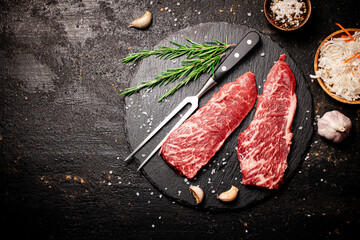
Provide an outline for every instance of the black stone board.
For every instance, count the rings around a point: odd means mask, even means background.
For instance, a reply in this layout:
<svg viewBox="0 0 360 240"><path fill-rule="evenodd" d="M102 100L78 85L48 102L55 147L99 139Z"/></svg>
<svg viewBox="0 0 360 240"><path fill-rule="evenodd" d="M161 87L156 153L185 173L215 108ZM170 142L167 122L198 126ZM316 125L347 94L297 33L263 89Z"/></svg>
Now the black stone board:
<svg viewBox="0 0 360 240"><path fill-rule="evenodd" d="M176 174L159 155L155 155L142 170L143 174L166 196L180 203L202 209L210 210L233 209L241 208L254 204L276 192L252 186L245 186L241 184L241 173L239 163L236 154L237 139L240 133L246 129L254 116L255 106L238 128L234 131L214 157L200 170L194 179L187 179ZM267 36L259 32L262 41L243 59L234 68L221 82L200 99L200 107L205 104L220 87L248 71L252 71L255 75L258 88L258 94L262 94L262 87L269 71L282 53L287 55L286 61L290 66L296 78L297 84L296 92L298 101L297 108L292 128L293 136L291 150L288 159L288 167L285 173L285 185L302 162L309 146L313 131L312 114L313 110L311 92L300 69L286 51ZM177 83L156 87L150 91L143 91L126 98L126 125L129 144L133 150L164 118L173 109L187 96L195 95L203 85L209 76L204 74L197 82L192 82L161 102L156 101ZM205 23L181 30L168 36L153 49L162 46L173 46L169 41L174 41L180 43L186 43L185 37L198 42L208 41L217 39L224 42L227 36L229 43L237 43L250 31L257 31L246 26L223 23ZM155 75L169 68L181 65L181 59L167 60L150 57L141 61L135 76L131 81L130 87L138 85L143 81L152 80ZM167 133L175 122L180 119L181 112L151 140L141 149L129 163L138 166ZM239 195L233 202L229 203L220 202L217 197L220 193L229 189L233 185L239 188ZM204 191L206 199L198 206L189 190L189 185L199 185Z"/></svg>

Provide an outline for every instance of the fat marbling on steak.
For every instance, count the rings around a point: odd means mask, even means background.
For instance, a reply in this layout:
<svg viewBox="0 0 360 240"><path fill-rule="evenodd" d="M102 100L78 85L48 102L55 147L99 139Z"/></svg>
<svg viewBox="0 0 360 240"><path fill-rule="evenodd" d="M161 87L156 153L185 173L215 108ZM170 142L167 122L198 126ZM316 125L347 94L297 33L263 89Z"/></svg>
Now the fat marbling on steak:
<svg viewBox="0 0 360 240"><path fill-rule="evenodd" d="M237 154L240 161L240 165L242 173L242 183L245 185L254 185L265 188L272 189L278 189L283 182L284 173L287 167L287 157L289 153L292 137L291 128L296 108L297 99L295 93L296 81L294 75L289 66L285 61L286 56L283 54L271 69L264 84L262 95L259 95L254 118L247 129L241 133L238 139L238 145Z"/></svg>
<svg viewBox="0 0 360 240"><path fill-rule="evenodd" d="M172 132L163 144L161 149L160 154L168 164L174 168L179 174L192 179L196 174L215 154L220 148L228 136L237 128L248 113L253 107L256 101L257 95L257 91L254 73L248 72L236 79L236 81L225 84L218 92L214 94L210 100L178 128Z"/></svg>

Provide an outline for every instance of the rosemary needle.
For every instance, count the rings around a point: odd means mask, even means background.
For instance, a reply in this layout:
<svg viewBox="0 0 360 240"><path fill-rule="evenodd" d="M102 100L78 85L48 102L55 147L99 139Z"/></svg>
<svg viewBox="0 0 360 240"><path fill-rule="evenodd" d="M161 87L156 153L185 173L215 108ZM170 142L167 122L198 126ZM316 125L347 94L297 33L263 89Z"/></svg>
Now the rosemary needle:
<svg viewBox="0 0 360 240"><path fill-rule="evenodd" d="M146 81L139 85L134 87L127 88L119 95L124 95L128 96L145 88L146 89L152 88L156 86L166 85L179 79L182 78L181 82L180 82L157 101L161 102L166 97L174 93L183 86L187 85L189 82L194 81L199 78L202 73L206 73L213 72L215 67L220 61L225 54L222 53L228 49L228 48L234 46L227 43L227 37L225 43L218 40L214 41L208 41L201 44L195 42L187 38L186 39L191 45L184 45L171 41L170 42L178 47L174 48L162 46L154 50L143 50L136 53L132 53L127 57L123 59L123 63L134 62L145 58L154 55L158 58L171 59L177 58L186 55L186 58L182 62L182 66L175 68L170 68L165 71L161 71L160 74L156 75L154 80Z"/></svg>

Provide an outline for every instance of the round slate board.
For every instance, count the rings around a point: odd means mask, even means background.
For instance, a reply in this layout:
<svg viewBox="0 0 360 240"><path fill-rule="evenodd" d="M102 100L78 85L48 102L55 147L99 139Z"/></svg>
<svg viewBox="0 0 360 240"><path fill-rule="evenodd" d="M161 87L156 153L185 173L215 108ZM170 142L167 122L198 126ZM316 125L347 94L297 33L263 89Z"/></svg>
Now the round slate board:
<svg viewBox="0 0 360 240"><path fill-rule="evenodd" d="M273 191L252 186L245 186L241 184L242 178L238 159L236 153L237 139L240 133L246 129L254 116L255 106L238 128L234 131L214 157L200 170L194 179L187 179L176 174L160 156L156 155L146 164L142 171L149 180L166 196L183 204L209 210L230 209L241 208L257 202L270 195ZM270 69L284 52L287 56L286 61L290 66L296 78L297 84L296 92L298 99L297 109L292 128L293 136L291 149L288 159L288 167L285 173L285 183L289 180L303 160L313 132L312 115L312 96L301 71L288 53L277 44L272 41L269 37L259 33L261 37L260 43L243 59L233 69L223 80L200 99L199 107L203 106L219 88L227 82L233 81L239 76L250 70L255 74L258 88L258 94L262 94L262 87ZM128 140L133 150L164 118L173 109L187 96L195 95L203 85L209 76L204 74L200 79L184 87L160 103L156 101L167 92L174 84L155 88L151 91L138 93L126 98L126 123L128 134ZM167 37L155 47L162 46L173 46L168 41L174 41L180 43L185 43L185 37L200 43L204 41L219 40L224 42L227 34L229 43L237 43L250 31L256 31L245 26L222 23L206 23L181 30ZM150 57L141 61L137 73L130 86L137 86L143 81L152 80L155 75L172 67L177 67L181 65L180 59L172 60L162 60L154 57ZM130 164L138 166L167 133L175 122L180 119L181 113L171 121L135 155L135 159L130 160ZM217 197L220 193L229 189L233 185L239 188L239 195L233 202L229 203L220 202ZM189 185L199 185L204 191L206 199L198 206L189 190Z"/></svg>

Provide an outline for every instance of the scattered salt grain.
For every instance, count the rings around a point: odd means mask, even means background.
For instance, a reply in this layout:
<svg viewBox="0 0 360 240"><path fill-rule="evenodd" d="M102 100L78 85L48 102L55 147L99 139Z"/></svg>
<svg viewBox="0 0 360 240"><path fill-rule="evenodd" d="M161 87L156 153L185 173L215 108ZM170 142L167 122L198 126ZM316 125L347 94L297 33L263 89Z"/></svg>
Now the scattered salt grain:
<svg viewBox="0 0 360 240"><path fill-rule="evenodd" d="M181 195L181 191L179 189L178 194L179 197Z"/></svg>
<svg viewBox="0 0 360 240"><path fill-rule="evenodd" d="M162 198L163 195L161 194L160 193L159 198Z"/></svg>
<svg viewBox="0 0 360 240"><path fill-rule="evenodd" d="M211 193L215 193L215 190L212 190Z"/></svg>
<svg viewBox="0 0 360 240"><path fill-rule="evenodd" d="M136 195L139 196L139 192L136 192Z"/></svg>
<svg viewBox="0 0 360 240"><path fill-rule="evenodd" d="M214 169L212 169L211 174L214 174L216 170Z"/></svg>
<svg viewBox="0 0 360 240"><path fill-rule="evenodd" d="M251 15L250 11L249 13L246 14L250 17Z"/></svg>
<svg viewBox="0 0 360 240"><path fill-rule="evenodd" d="M109 187L111 184L111 182L108 182Z"/></svg>
<svg viewBox="0 0 360 240"><path fill-rule="evenodd" d="M300 125L299 130L303 129L302 125L301 127Z"/></svg>
<svg viewBox="0 0 360 240"><path fill-rule="evenodd" d="M264 57L265 55L264 51L262 54L261 52L261 56Z"/></svg>
<svg viewBox="0 0 360 240"><path fill-rule="evenodd" d="M153 195L155 193L151 192L150 195Z"/></svg>
<svg viewBox="0 0 360 240"><path fill-rule="evenodd" d="M153 227L151 228L155 228L155 225L154 224L150 225Z"/></svg>

